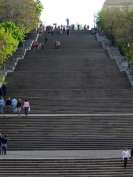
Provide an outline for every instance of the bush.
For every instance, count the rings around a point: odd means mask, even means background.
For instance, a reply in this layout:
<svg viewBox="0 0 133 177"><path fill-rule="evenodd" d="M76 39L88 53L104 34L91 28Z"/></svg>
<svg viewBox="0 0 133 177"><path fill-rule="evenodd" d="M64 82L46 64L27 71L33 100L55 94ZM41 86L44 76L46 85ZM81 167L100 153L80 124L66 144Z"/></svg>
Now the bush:
<svg viewBox="0 0 133 177"><path fill-rule="evenodd" d="M8 21L6 22L0 23L0 29L2 26L5 30L5 32L10 33L14 39L19 40L17 41L22 42L25 36L24 30L21 28L15 25L15 23L10 21Z"/></svg>
<svg viewBox="0 0 133 177"><path fill-rule="evenodd" d="M133 9L129 11L127 10L113 9L113 8L109 10L102 10L99 14L97 18L97 24L100 30L105 32L105 33L110 39L115 41L116 45L120 48L121 52L122 53L129 58L129 62L133 64Z"/></svg>
<svg viewBox="0 0 133 177"><path fill-rule="evenodd" d="M43 8L42 4L41 4L40 0L0 0L0 67L4 64L9 57L10 56L15 52L19 44L21 44L25 37L25 34L27 34L37 27L40 20L40 15Z"/></svg>
<svg viewBox="0 0 133 177"><path fill-rule="evenodd" d="M27 33L28 33L37 27L40 20L40 15L43 8L42 4L41 4L40 0L0 0L0 18L1 22L7 21L11 21L15 23L16 25L21 27Z"/></svg>
<svg viewBox="0 0 133 177"><path fill-rule="evenodd" d="M18 44L18 40L17 40L14 38L13 37L11 34L12 33L6 32L5 33L5 29L2 27L0 27L0 66L1 66L5 63L9 56L10 56L16 51Z"/></svg>

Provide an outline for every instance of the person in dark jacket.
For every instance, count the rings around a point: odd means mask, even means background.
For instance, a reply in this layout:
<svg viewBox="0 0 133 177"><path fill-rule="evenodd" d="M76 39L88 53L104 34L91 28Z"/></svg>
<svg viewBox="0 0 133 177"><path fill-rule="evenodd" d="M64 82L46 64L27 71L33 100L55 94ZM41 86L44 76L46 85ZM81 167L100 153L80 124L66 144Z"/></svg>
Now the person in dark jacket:
<svg viewBox="0 0 133 177"><path fill-rule="evenodd" d="M17 112L19 115L22 109L22 101L19 97L17 104Z"/></svg>
<svg viewBox="0 0 133 177"><path fill-rule="evenodd" d="M6 155L7 153L7 139L6 135L2 135L1 140L1 153L2 155Z"/></svg>
<svg viewBox="0 0 133 177"><path fill-rule="evenodd" d="M11 104L12 106L11 98L9 96L7 100L6 98L6 112L9 112L7 113L11 112Z"/></svg>
<svg viewBox="0 0 133 177"><path fill-rule="evenodd" d="M2 90L2 95L4 98L7 94L7 88L5 84L3 84L1 88Z"/></svg>
<svg viewBox="0 0 133 177"><path fill-rule="evenodd" d="M130 151L130 158L133 159L133 147Z"/></svg>
<svg viewBox="0 0 133 177"><path fill-rule="evenodd" d="M0 87L0 97L2 97L3 96L2 87Z"/></svg>

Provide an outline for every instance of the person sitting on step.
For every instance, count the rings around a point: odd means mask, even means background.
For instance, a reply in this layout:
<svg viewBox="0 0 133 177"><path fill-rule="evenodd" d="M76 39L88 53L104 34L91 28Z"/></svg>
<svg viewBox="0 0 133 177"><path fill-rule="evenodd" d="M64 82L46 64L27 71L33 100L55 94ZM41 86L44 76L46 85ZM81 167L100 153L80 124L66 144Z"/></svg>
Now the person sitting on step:
<svg viewBox="0 0 133 177"><path fill-rule="evenodd" d="M58 40L56 40L55 43L55 49L57 49L61 47L61 42Z"/></svg>
<svg viewBox="0 0 133 177"><path fill-rule="evenodd" d="M34 41L32 45L33 50L35 48L36 50L39 46L39 43L36 41Z"/></svg>

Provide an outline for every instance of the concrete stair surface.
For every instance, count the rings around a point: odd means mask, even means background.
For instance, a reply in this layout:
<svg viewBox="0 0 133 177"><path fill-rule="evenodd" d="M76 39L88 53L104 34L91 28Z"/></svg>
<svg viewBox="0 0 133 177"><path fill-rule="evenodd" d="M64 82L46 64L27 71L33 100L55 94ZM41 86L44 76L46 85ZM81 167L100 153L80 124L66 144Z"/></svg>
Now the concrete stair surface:
<svg viewBox="0 0 133 177"><path fill-rule="evenodd" d="M128 113L133 113L133 91L125 74L119 71L114 61L110 59L95 38L95 36L82 32L74 32L68 37L64 35L57 35L51 36L47 34L49 39L44 49L35 50L34 49L26 53L25 59L20 61L16 68L15 72L8 75L7 79L8 95L12 97L23 98L21 99L29 98L31 105L31 112L34 116L30 115L26 117L13 115L12 117L4 116L0 116L0 131L7 134L8 138L8 150L30 150L48 150L52 151L63 150L119 150L125 148L132 148L133 126L133 115L128 115ZM119 158L98 158L93 159L89 158L71 159L23 159L7 159L8 155L0 157L0 176L9 177L13 176L18 177L68 177L128 177L133 175L132 161L128 161L127 169L123 169L123 164ZM62 46L59 50L54 48L54 41L57 39L61 41ZM66 114L63 116L47 116L44 114L58 114ZM39 42L44 42L45 35L40 35ZM81 116L66 116L68 114L81 114ZM116 114L121 112L121 116ZM91 116L92 113L96 115Z"/></svg>
<svg viewBox="0 0 133 177"><path fill-rule="evenodd" d="M53 159L47 160L43 159L33 160L35 159L29 160L8 160L4 159L0 161L0 176L9 177L13 176L18 177L23 177L27 176L28 177L61 177L92 177L128 177L133 175L133 173L132 162L130 161L127 166L127 169L123 169L123 165L120 159L105 159L107 160L91 159L87 160L87 159L79 159L73 160L75 159L71 159L51 160Z"/></svg>
<svg viewBox="0 0 133 177"><path fill-rule="evenodd" d="M84 116L77 116L79 117L74 116L70 117L66 116L62 116L58 117L59 116L52 117L42 116L37 116L31 117L33 116L23 117L18 116L12 117L7 118L7 117L0 118L1 132L5 132L8 136L9 141L8 145L10 150L30 150L30 149L34 150L38 149L43 150L76 150L98 149L96 150L105 149L109 149L107 150L116 149L121 149L127 147L132 148L133 126L133 121L132 116Z"/></svg>
<svg viewBox="0 0 133 177"><path fill-rule="evenodd" d="M118 116L104 116L105 113L133 113L133 91L124 73L120 73L114 62L109 58L96 40L94 36L83 32L74 32L68 37L64 35L60 35L48 36L49 40L44 49L34 49L28 52L24 60L20 61L15 72L10 74L7 79L8 85L8 94L12 97L14 96L23 98L28 97L31 102L31 113L37 114L36 116L22 117L2 118L0 119L1 131L7 133L10 140L9 143L9 149L18 150L43 149L47 150L66 149L120 149L125 147L132 147L133 127L132 115ZM62 116L49 117L43 116L39 117L39 114L52 114L50 113L57 114L55 113L62 114L60 113L69 114L102 113L103 116L84 117L70 116L72 117ZM57 39L61 40L62 46L60 49L54 49L54 41ZM44 42L44 35L40 35L39 42Z"/></svg>
<svg viewBox="0 0 133 177"><path fill-rule="evenodd" d="M104 51L95 39L95 37L86 33L75 33L77 32L71 34L69 37L56 35L51 37L51 36L48 37L49 39L48 43L45 49L35 50L28 52L24 60L20 61L19 65L17 67L15 72L10 74L7 79L8 85L8 95L13 96L24 98L27 97L30 99L32 106L32 113L75 113L84 113L107 112L133 112L132 109L133 101L132 96L133 92L124 73L120 73L114 61L110 60ZM59 50L54 49L54 41L57 39L61 40L62 46ZM44 42L44 37L43 35L39 37L39 41Z"/></svg>

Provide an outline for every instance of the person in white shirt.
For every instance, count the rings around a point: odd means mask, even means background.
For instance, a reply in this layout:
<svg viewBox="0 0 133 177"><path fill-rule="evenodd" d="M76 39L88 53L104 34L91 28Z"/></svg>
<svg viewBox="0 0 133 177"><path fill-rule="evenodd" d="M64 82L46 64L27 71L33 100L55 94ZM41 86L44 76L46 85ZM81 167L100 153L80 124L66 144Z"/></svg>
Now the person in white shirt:
<svg viewBox="0 0 133 177"><path fill-rule="evenodd" d="M123 150L122 153L122 157L124 164L124 168L128 167L127 166L127 162L130 157L130 153L129 150Z"/></svg>

